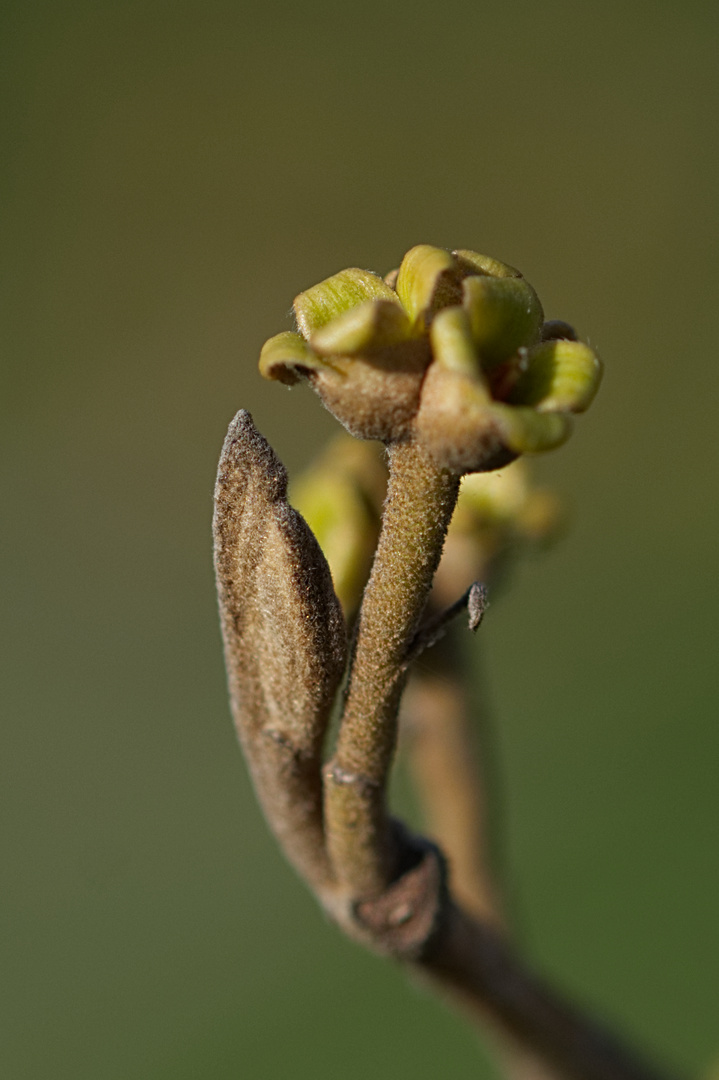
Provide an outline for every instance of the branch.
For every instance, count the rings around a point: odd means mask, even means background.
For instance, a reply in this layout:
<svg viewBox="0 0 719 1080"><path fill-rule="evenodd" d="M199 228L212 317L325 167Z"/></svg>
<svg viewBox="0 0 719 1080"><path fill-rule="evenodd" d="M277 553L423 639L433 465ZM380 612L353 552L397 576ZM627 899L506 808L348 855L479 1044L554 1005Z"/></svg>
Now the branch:
<svg viewBox="0 0 719 1080"><path fill-rule="evenodd" d="M359 622L359 631L336 754L325 773L326 826L322 816L322 746L330 711L344 671L345 631L326 562L303 519L286 504L286 472L243 411L232 421L221 457L216 489L215 558L232 710L262 807L287 856L306 878L323 905L348 934L375 951L407 964L557 1069L568 1080L656 1080L658 1075L532 974L498 931L468 915L450 895L445 861L437 847L386 816L385 786L395 740L399 700L405 679L408 643L414 640L457 494L458 478L435 467L410 443L394 447L384 526Z"/></svg>
<svg viewBox="0 0 719 1080"><path fill-rule="evenodd" d="M499 1028L523 1045L530 1047L568 1080L658 1080L660 1074L626 1046L585 1015L576 1007L568 1004L542 980L532 973L503 937L494 930L477 922L454 905L450 903L442 934L437 937L432 953L423 966L438 982L457 995L475 1012L496 1022Z"/></svg>

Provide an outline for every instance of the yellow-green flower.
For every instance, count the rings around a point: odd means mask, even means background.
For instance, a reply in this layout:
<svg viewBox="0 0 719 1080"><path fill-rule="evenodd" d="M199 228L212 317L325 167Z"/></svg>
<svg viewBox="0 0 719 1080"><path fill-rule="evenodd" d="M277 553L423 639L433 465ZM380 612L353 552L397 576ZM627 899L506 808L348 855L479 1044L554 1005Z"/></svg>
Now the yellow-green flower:
<svg viewBox="0 0 719 1080"><path fill-rule="evenodd" d="M546 323L537 294L517 270L493 259L467 250L449 251L421 244L407 252L398 270L385 279L357 268L345 270L300 294L293 304L299 332L280 333L264 344L259 365L264 376L290 384L307 377L330 411L356 436L389 442L417 440L440 466L462 473L498 468L522 453L548 450L563 443L571 432L571 414L586 410L598 388L602 368L596 355L563 323Z"/></svg>

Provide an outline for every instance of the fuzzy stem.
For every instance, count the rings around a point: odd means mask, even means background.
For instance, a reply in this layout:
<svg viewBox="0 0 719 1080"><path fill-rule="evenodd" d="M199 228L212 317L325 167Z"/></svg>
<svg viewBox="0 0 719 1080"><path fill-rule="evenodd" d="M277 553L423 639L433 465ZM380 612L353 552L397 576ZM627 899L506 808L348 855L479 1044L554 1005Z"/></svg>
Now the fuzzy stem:
<svg viewBox="0 0 719 1080"><path fill-rule="evenodd" d="M356 896L378 894L388 883L397 869L385 804L385 787L397 739L397 716L408 665L408 650L422 616L458 494L459 478L452 472L437 467L421 448L412 443L396 444L389 451L390 476L381 533L373 567L360 612L351 675L335 755L325 771L325 810L328 847L337 876Z"/></svg>
<svg viewBox="0 0 719 1080"><path fill-rule="evenodd" d="M542 1063L544 1076L554 1071L565 1080L659 1080L662 1074L579 1009L568 1003L530 970L501 934L473 919L450 901L445 919L444 932L437 941L433 955L423 964L423 970L478 1019L496 1025L499 1031L526 1048Z"/></svg>
<svg viewBox="0 0 719 1080"><path fill-rule="evenodd" d="M506 934L508 918L504 884L499 875L490 822L495 823L500 809L490 798L493 786L489 782L491 753L488 746L486 704L480 705L479 723L470 721L468 698L461 677L461 647L455 628L433 653L430 670L412 677L402 703L409 727L409 761L423 806L430 836L438 842L449 863L451 895L464 910L485 926ZM485 1026L492 1037L506 1080L557 1080L561 1075L557 1067L498 1024L487 1009ZM484 1011L478 1005L473 1010L481 1022Z"/></svg>

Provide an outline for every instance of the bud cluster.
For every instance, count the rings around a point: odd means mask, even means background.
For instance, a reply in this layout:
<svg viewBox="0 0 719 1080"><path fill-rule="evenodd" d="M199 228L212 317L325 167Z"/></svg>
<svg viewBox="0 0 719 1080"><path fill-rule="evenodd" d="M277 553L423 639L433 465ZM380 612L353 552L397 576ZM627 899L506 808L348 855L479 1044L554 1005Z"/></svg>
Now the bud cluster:
<svg viewBox="0 0 719 1080"><path fill-rule="evenodd" d="M460 475L499 468L523 453L549 450L563 443L571 434L571 415L587 409L601 380L601 361L567 324L557 321L546 322L537 294L517 269L469 250L450 251L420 244L406 254L399 268L385 278L357 268L345 269L299 295L293 304L298 330L278 334L266 343L259 358L262 375L289 384L307 378L328 408L353 435L390 444L412 441L423 447L437 466Z"/></svg>

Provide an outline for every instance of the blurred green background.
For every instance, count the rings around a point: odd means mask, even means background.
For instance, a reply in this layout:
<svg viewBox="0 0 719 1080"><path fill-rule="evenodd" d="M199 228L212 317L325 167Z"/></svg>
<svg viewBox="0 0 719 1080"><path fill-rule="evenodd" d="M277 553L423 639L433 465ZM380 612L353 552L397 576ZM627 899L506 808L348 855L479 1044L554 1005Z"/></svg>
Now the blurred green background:
<svg viewBox="0 0 719 1080"><path fill-rule="evenodd" d="M492 1068L466 1025L396 971L341 939L282 861L258 814L229 720L211 574L209 524L216 457L230 416L246 406L294 475L337 427L311 394L261 382L255 367L261 342L283 328L295 293L348 264L386 271L417 241L483 250L522 268L552 316L570 319L603 355L608 371L600 396L567 447L537 463L540 476L571 498L575 525L561 546L523 568L482 629L501 748L510 865L521 894L522 936L537 965L663 1060L696 1075L719 1056L719 805L717 509L717 190L717 6L701 2L465 2L348 5L177 1L55 2L2 5L3 144L2 575L3 821L2 1074L12 1080L157 1080L493 1076Z"/></svg>

